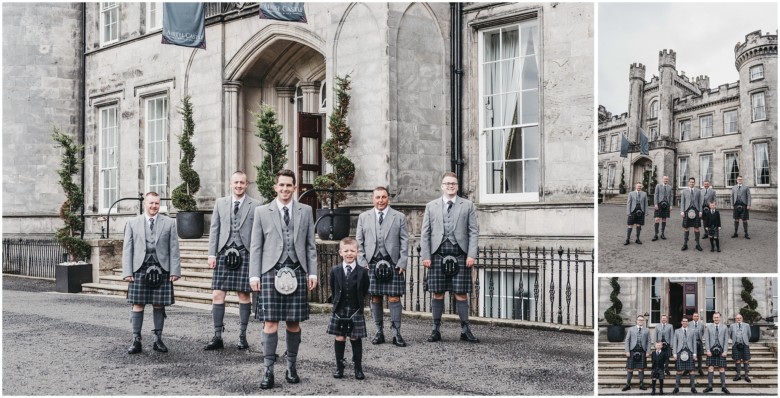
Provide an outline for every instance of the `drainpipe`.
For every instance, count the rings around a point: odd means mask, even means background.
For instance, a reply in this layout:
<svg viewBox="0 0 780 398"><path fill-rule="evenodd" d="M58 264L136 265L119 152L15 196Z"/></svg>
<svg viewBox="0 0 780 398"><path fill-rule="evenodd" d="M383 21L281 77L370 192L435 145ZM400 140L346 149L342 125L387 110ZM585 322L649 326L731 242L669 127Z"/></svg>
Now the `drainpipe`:
<svg viewBox="0 0 780 398"><path fill-rule="evenodd" d="M462 3L455 3L451 5L451 10L455 11L452 16L454 29L453 30L455 38L453 42L453 61L454 59L453 76L456 80L455 87L453 111L454 109L455 124L453 130L453 137L454 145L452 148L454 163L454 168L458 181L458 195L463 196L462 188L463 186L463 168L464 162L462 156L462 144L463 140L462 125L462 106L463 84L462 49Z"/></svg>
<svg viewBox="0 0 780 398"><path fill-rule="evenodd" d="M79 140L82 145L81 156L82 161L85 159L85 138L86 134L85 115L86 111L85 100L85 94L86 58L86 3L81 3L81 20L82 56L80 90L79 96L80 102L80 135ZM86 184L85 175L86 173L82 162L81 175L81 190L84 194ZM84 225L85 222L85 203L83 203L81 209L81 220ZM83 239L85 228L82 229L80 238Z"/></svg>
<svg viewBox="0 0 780 398"><path fill-rule="evenodd" d="M455 54L456 50L455 23L455 16L457 13L457 7L456 3L450 3L450 25L451 29L450 34L450 100L450 124L451 128L450 147L451 151L450 162L450 170L454 172L456 170L455 139L456 126L455 107L456 103L455 92Z"/></svg>

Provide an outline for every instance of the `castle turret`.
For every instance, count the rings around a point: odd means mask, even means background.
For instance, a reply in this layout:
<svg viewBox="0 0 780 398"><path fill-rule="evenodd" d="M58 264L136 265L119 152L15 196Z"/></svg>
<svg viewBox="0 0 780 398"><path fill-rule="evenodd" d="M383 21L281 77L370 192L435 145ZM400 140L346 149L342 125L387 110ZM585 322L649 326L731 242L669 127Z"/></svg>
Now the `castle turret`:
<svg viewBox="0 0 780 398"><path fill-rule="evenodd" d="M702 91L704 91L709 90L710 86L710 84L709 77L705 75L700 75L702 76L697 76L694 81L697 87Z"/></svg>
<svg viewBox="0 0 780 398"><path fill-rule="evenodd" d="M643 108L643 98L645 79L645 66L640 63L635 63L630 66L629 79L630 83L629 108L629 119L628 124L629 132L627 138L631 141L638 142L638 132L641 125Z"/></svg>
<svg viewBox="0 0 780 398"><path fill-rule="evenodd" d="M676 67L676 51L663 49L665 50L659 51L659 74L660 78L659 87L659 134L662 136L673 137L673 128L672 124L673 118L673 102L675 89L674 80L677 76Z"/></svg>

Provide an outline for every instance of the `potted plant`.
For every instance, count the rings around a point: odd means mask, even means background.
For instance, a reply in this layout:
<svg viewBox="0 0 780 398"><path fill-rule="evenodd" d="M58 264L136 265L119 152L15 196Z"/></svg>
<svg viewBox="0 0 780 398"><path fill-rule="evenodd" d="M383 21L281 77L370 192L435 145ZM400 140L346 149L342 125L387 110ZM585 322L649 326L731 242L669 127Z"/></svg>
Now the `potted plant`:
<svg viewBox="0 0 780 398"><path fill-rule="evenodd" d="M196 151L192 142L195 126L193 118L193 108L189 96L184 96L179 112L182 116L183 127L178 141L182 156L178 171L183 182L172 191L172 204L179 210L176 216L177 232L179 237L183 239L197 239L202 237L204 229L204 214L197 211L197 205L193 195L200 189L200 179L198 174L192 167Z"/></svg>
<svg viewBox="0 0 780 398"><path fill-rule="evenodd" d="M612 291L610 295L610 299L612 304L604 313L604 317L608 324L607 329L607 337L609 342L622 342L625 337L625 329L623 326L623 319L620 314L622 310L623 305L618 296L620 292L620 287L617 276L610 279L610 286L612 287Z"/></svg>
<svg viewBox="0 0 780 398"><path fill-rule="evenodd" d="M337 101L329 119L328 127L332 136L322 144L322 150L323 156L328 163L332 165L333 172L316 177L313 183L314 189L344 189L350 186L355 177L355 167L353 163L345 154L351 139L351 130L347 123L347 115L350 103L350 74L343 77L335 76L335 92ZM329 209L317 209L316 215L318 220L324 217L318 224L317 232L322 240L339 240L348 235L350 226L349 209ZM330 205L330 194L326 192L318 193L318 197L324 208ZM343 193L336 193L332 199L335 207L347 196ZM326 216L330 213L334 216Z"/></svg>
<svg viewBox="0 0 780 398"><path fill-rule="evenodd" d="M621 173L621 181L619 185L619 193L621 194L625 194L627 193L627 189L625 181L625 168L623 167L621 167L622 172Z"/></svg>
<svg viewBox="0 0 780 398"><path fill-rule="evenodd" d="M753 285L748 277L742 277L741 281L743 289L741 292L741 298L747 304L739 310L743 318L743 321L749 324L751 329L751 335L750 342L755 342L759 341L760 335L760 326L753 324L763 318L756 310L758 303L752 296Z"/></svg>
<svg viewBox="0 0 780 398"><path fill-rule="evenodd" d="M598 197L597 195L598 204L600 204L603 202L602 191L602 174L599 169L598 176Z"/></svg>
<svg viewBox="0 0 780 398"><path fill-rule="evenodd" d="M66 198L60 210L60 216L64 222L64 226L56 231L55 238L60 245L66 250L66 261L57 265L55 269L56 290L60 292L77 293L82 292L81 283L92 283L92 274L91 265L84 260L90 255L91 249L90 244L82 238L84 230L84 223L79 214L84 202L84 197L80 187L73 180L73 176L77 174L84 160L77 155L83 150L83 145L76 145L69 135L59 132L57 128L53 127L52 137L55 142L55 148L61 148L62 152L60 164L61 168L58 171L59 183L63 190Z"/></svg>
<svg viewBox="0 0 780 398"><path fill-rule="evenodd" d="M254 134L260 139L260 146L264 154L263 160L260 166L255 166L257 173L256 184L259 192L263 198L264 203L268 203L274 199L276 195L274 188L276 181L276 173L282 169L287 161L286 155L288 147L283 141L281 133L283 126L278 124L276 118L276 114L272 107L261 102L259 113L254 113L256 130Z"/></svg>
<svg viewBox="0 0 780 398"><path fill-rule="evenodd" d="M648 197L648 204L650 205L654 205L654 194L655 188L657 184L657 168L654 164L652 172L652 176L651 176L647 187Z"/></svg>

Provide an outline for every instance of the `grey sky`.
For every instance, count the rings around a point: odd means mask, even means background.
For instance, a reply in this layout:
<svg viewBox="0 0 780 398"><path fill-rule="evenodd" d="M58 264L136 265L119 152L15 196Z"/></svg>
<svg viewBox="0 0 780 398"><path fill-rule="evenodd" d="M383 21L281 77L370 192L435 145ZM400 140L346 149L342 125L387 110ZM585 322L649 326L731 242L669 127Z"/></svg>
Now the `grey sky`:
<svg viewBox="0 0 780 398"><path fill-rule="evenodd" d="M734 65L734 46L739 42L744 42L746 34L758 30L764 33L777 34L777 3L598 3L598 105L604 105L614 116L627 111L629 90L628 74L631 63L643 63L646 68L645 80L649 81L653 75L658 75L658 52L663 49L673 49L677 54L677 72L684 71L689 78L701 75L709 75L711 88L738 81L738 74Z"/></svg>

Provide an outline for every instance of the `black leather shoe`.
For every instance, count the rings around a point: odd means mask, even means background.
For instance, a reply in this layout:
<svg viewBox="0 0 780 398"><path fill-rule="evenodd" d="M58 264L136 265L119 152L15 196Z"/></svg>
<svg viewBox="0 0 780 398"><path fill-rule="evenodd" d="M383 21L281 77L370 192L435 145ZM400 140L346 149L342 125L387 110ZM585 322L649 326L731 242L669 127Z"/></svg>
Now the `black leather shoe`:
<svg viewBox="0 0 780 398"><path fill-rule="evenodd" d="M382 331L377 331L376 335L375 336L372 340L371 343L375 345L385 343L385 337Z"/></svg>
<svg viewBox="0 0 780 398"><path fill-rule="evenodd" d="M465 341L467 341L471 343L478 343L479 339L474 336L470 330L468 330L464 333L461 333L460 338L460 340Z"/></svg>
<svg viewBox="0 0 780 398"><path fill-rule="evenodd" d="M168 351L167 347L165 345L160 338L157 342L156 340L153 344L153 350L164 353L167 353Z"/></svg>
<svg viewBox="0 0 780 398"><path fill-rule="evenodd" d="M631 389L630 385L628 384L626 384L622 389L621 391L627 391Z"/></svg>
<svg viewBox="0 0 780 398"><path fill-rule="evenodd" d="M434 342L441 341L441 335L439 331L432 331L432 332L428 338L427 339L428 342Z"/></svg>
<svg viewBox="0 0 780 398"><path fill-rule="evenodd" d="M641 240L640 239L636 239L635 242L637 244L642 244Z"/></svg>
<svg viewBox="0 0 780 398"><path fill-rule="evenodd" d="M695 393L693 394L697 393L697 391L695 387L692 387L691 389L691 393Z"/></svg>
<svg viewBox="0 0 780 398"><path fill-rule="evenodd" d="M703 371L701 370L699 370L698 373L698 375L703 376L705 375Z"/></svg>
<svg viewBox="0 0 780 398"><path fill-rule="evenodd" d="M134 340L129 348L128 347L127 353L130 354L134 354L141 353L142 351L142 347L141 340L139 339L134 339Z"/></svg>
<svg viewBox="0 0 780 398"><path fill-rule="evenodd" d="M687 370L683 372L683 376L688 376L689 374L689 370L688 372Z"/></svg>
<svg viewBox="0 0 780 398"><path fill-rule="evenodd" d="M273 371L270 369L266 369L262 380L260 385L261 389L269 389L273 388L274 384L274 378Z"/></svg>
<svg viewBox="0 0 780 398"><path fill-rule="evenodd" d="M746 234L744 237L746 238L744 239L750 239L750 236Z"/></svg>
<svg viewBox="0 0 780 398"><path fill-rule="evenodd" d="M678 394L679 392L679 388L675 387L672 392L672 394Z"/></svg>
<svg viewBox="0 0 780 398"><path fill-rule="evenodd" d="M393 337L393 342L392 340L393 345L400 347L406 347L406 344L403 338L399 333L398 335Z"/></svg>
<svg viewBox="0 0 780 398"><path fill-rule="evenodd" d="M735 382L741 380L741 376L736 376L733 378L733 382L734 380Z"/></svg>
<svg viewBox="0 0 780 398"><path fill-rule="evenodd" d="M713 249L712 247L710 251L713 252L715 251L714 246Z"/></svg>
<svg viewBox="0 0 780 398"><path fill-rule="evenodd" d="M688 245L686 244L682 246L681 251L685 251L688 250Z"/></svg>
<svg viewBox="0 0 780 398"><path fill-rule="evenodd" d="M702 238L705 239L709 238L707 237L709 236L705 233Z"/></svg>
<svg viewBox="0 0 780 398"><path fill-rule="evenodd" d="M362 370L362 364L359 362L355 362L354 366L355 368L355 379L360 380L366 379L365 378L365 376Z"/></svg>
<svg viewBox="0 0 780 398"><path fill-rule="evenodd" d="M652 241L657 241L659 239L658 236L659 235L655 235L651 240Z"/></svg>
<svg viewBox="0 0 780 398"><path fill-rule="evenodd" d="M662 233L660 236L660 237L662 240L666 240L665 234Z"/></svg>
<svg viewBox="0 0 780 398"><path fill-rule="evenodd" d="M704 249L699 245L701 244L697 244L695 247L697 251L701 251Z"/></svg>
<svg viewBox="0 0 780 398"><path fill-rule="evenodd" d="M750 377L746 375L745 377L745 381L748 383L751 383L751 381Z"/></svg>
<svg viewBox="0 0 780 398"><path fill-rule="evenodd" d="M730 237L732 238L736 238L739 236L737 235L739 234L735 233Z"/></svg>
<svg viewBox="0 0 780 398"><path fill-rule="evenodd" d="M286 370L285 379L287 382L293 384L300 383L300 379L297 374L297 371L294 365L293 365Z"/></svg>
<svg viewBox="0 0 780 398"><path fill-rule="evenodd" d="M665 371L665 375L671 375L670 371L668 369Z"/></svg>
<svg viewBox="0 0 780 398"><path fill-rule="evenodd" d="M343 361L337 361L337 367L333 374L333 377L338 379L343 378L344 372L344 366L345 368Z"/></svg>
<svg viewBox="0 0 780 398"><path fill-rule="evenodd" d="M708 387L704 389L703 392L704 393L708 393L714 390L710 387Z"/></svg>
<svg viewBox="0 0 780 398"><path fill-rule="evenodd" d="M644 383L640 383L639 389L642 390L647 390L647 388Z"/></svg>
<svg viewBox="0 0 780 398"><path fill-rule="evenodd" d="M204 350L213 350L222 349L224 348L224 344L222 338L221 338L214 336L210 342L205 346Z"/></svg>
<svg viewBox="0 0 780 398"><path fill-rule="evenodd" d="M721 389L724 394L730 394L730 391L726 388L724 387Z"/></svg>
<svg viewBox="0 0 780 398"><path fill-rule="evenodd" d="M239 337L239 341L237 345L237 348L240 350L245 350L249 348L249 345L245 335L240 335Z"/></svg>
<svg viewBox="0 0 780 398"><path fill-rule="evenodd" d="M624 242L624 245L628 245L630 244L630 240L629 239L625 239L627 240Z"/></svg>

